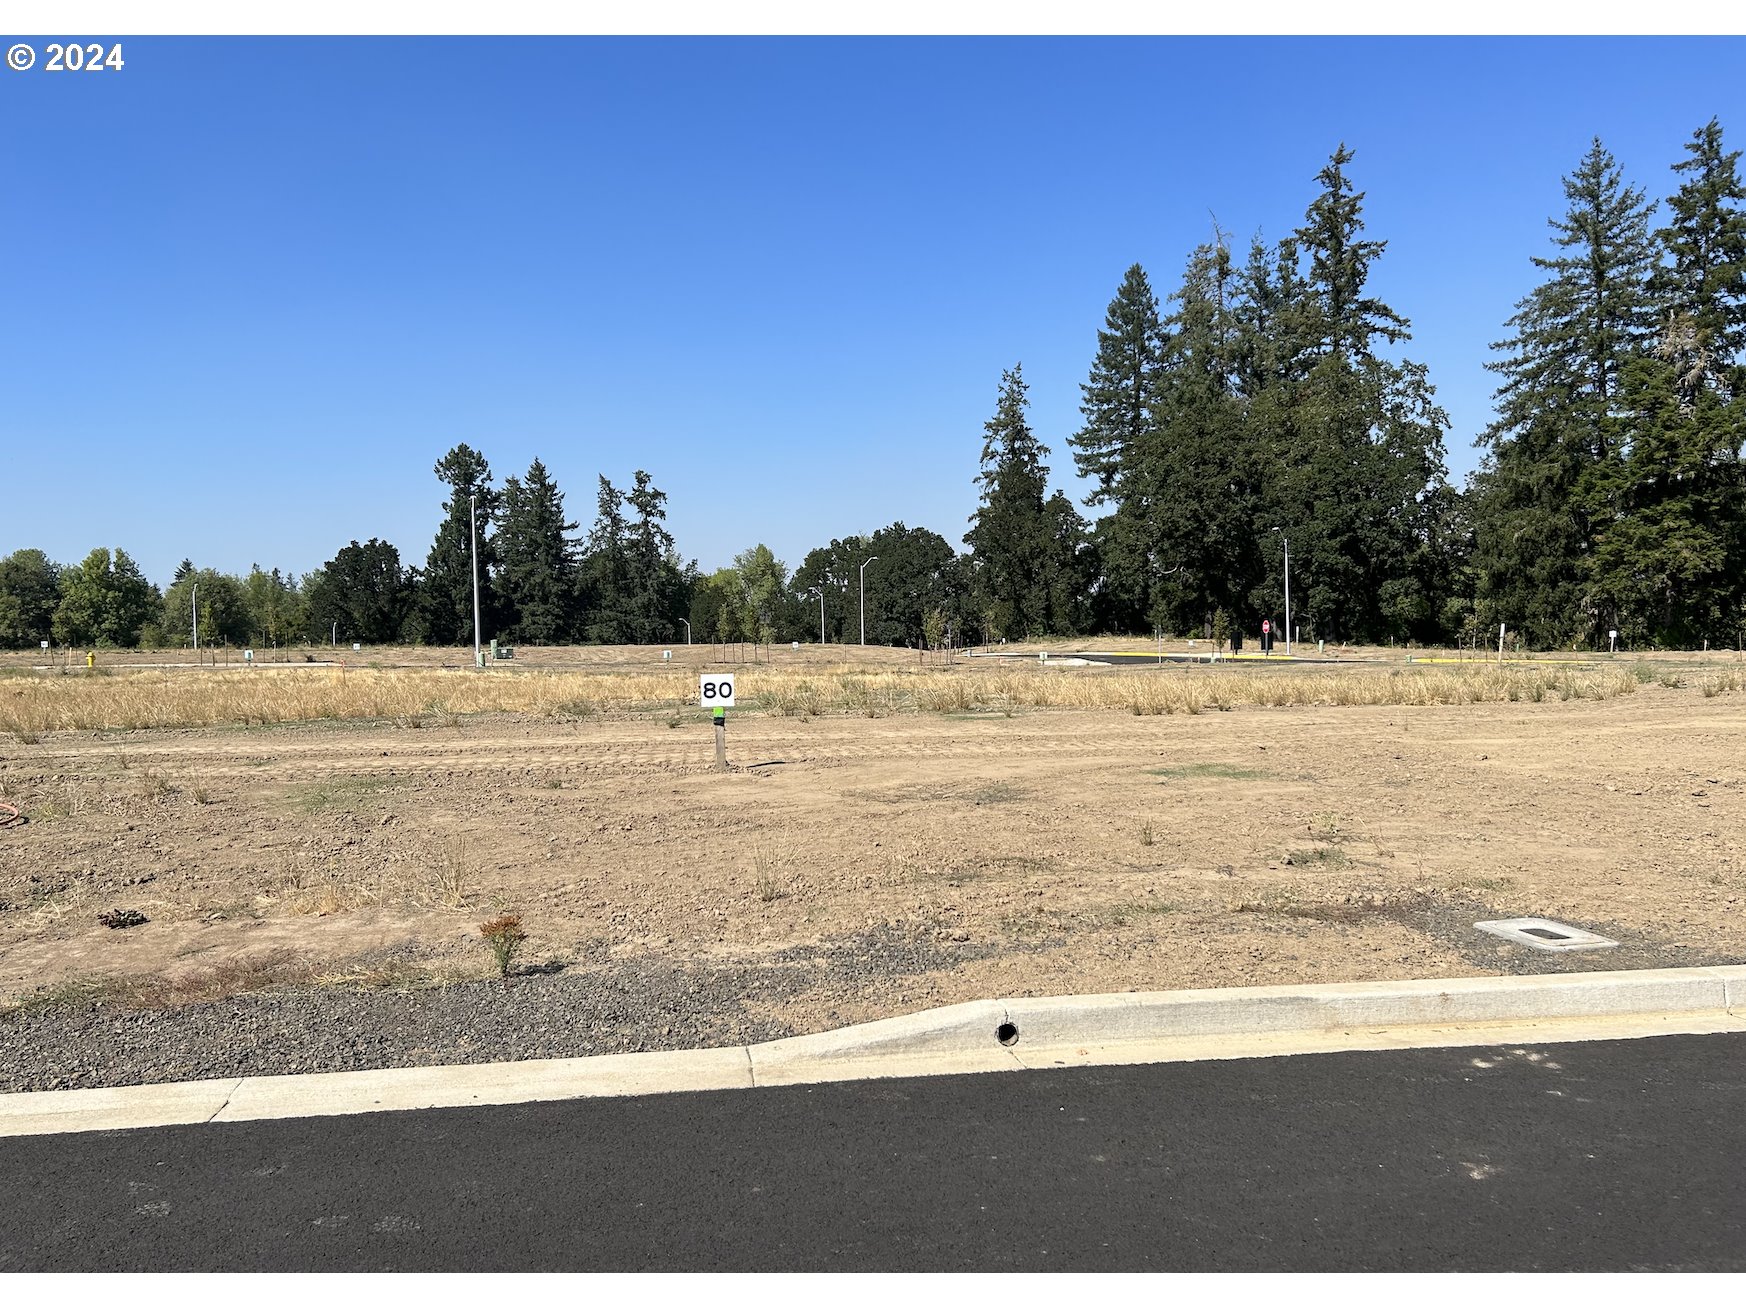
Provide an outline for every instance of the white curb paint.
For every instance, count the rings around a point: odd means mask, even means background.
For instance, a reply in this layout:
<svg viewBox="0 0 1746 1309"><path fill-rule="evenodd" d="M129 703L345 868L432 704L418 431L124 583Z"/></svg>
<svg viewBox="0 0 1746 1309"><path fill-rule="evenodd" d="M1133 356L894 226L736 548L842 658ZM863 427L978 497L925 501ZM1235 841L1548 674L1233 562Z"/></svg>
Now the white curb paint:
<svg viewBox="0 0 1746 1309"><path fill-rule="evenodd" d="M975 1002L749 1047L201 1081L132 1087L0 1094L0 1136L25 1135L726 1089L874 1078L1379 1049L1609 1039L1691 1032L1746 1031L1746 965L1728 967L1197 990ZM995 1039L1002 1023L1018 1028L1011 1046Z"/></svg>

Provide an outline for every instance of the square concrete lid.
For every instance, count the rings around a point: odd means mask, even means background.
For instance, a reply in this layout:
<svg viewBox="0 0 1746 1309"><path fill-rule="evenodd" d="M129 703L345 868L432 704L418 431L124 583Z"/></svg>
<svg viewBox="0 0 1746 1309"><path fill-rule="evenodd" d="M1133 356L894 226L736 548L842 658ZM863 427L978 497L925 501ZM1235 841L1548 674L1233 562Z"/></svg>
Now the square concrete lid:
<svg viewBox="0 0 1746 1309"><path fill-rule="evenodd" d="M1475 923L1477 929L1530 948L1559 952L1617 947L1617 941L1569 924L1539 917L1525 917L1502 920L1493 920Z"/></svg>

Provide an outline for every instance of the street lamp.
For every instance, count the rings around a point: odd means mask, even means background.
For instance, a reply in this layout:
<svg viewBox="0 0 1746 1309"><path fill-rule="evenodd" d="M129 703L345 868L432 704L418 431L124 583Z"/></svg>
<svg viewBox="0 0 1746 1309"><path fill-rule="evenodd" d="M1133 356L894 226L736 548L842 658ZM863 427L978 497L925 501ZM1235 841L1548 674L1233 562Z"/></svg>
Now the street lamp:
<svg viewBox="0 0 1746 1309"><path fill-rule="evenodd" d="M1288 658L1292 656L1292 632L1289 577L1289 540L1278 527L1273 527L1271 531L1282 535L1282 541L1284 549L1284 586L1287 651Z"/></svg>
<svg viewBox="0 0 1746 1309"><path fill-rule="evenodd" d="M476 494L470 496L470 535L473 601L473 622L475 661L476 668L483 668L480 637L479 600L477 557Z"/></svg>
<svg viewBox="0 0 1746 1309"><path fill-rule="evenodd" d="M192 595L191 604L193 629L193 648L197 653L199 649L198 632L198 608L197 604L198 586L197 582L192 585Z"/></svg>
<svg viewBox="0 0 1746 1309"><path fill-rule="evenodd" d="M692 642L691 633L691 625L688 620L684 619L677 620L685 627L687 636L686 644L689 646Z"/></svg>
<svg viewBox="0 0 1746 1309"><path fill-rule="evenodd" d="M865 634L865 568L872 562L876 561L878 557L873 555L860 566L860 623L861 633L860 644L864 647L866 643ZM821 598L821 614L822 610L822 596Z"/></svg>
<svg viewBox="0 0 1746 1309"><path fill-rule="evenodd" d="M806 592L808 596L816 594L819 600L820 606L821 635L820 640L821 646L826 643L825 612L825 599L822 585Z"/></svg>

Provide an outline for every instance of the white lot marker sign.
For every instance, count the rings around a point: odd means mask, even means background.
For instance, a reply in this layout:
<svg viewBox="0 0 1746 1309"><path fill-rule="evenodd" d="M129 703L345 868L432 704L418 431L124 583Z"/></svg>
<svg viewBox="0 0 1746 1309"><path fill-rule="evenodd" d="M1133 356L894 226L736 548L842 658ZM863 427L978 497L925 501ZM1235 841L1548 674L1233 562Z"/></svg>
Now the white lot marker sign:
<svg viewBox="0 0 1746 1309"><path fill-rule="evenodd" d="M728 768L725 751L725 732L726 710L735 706L735 692L734 673L705 674L700 675L700 703L704 707L713 709L717 768L724 771Z"/></svg>

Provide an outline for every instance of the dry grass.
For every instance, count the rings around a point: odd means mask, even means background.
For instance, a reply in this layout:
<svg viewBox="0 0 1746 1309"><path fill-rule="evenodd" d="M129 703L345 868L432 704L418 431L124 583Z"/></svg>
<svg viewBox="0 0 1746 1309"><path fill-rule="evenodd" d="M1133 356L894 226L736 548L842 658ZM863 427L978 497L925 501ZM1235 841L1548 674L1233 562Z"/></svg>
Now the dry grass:
<svg viewBox="0 0 1746 1309"><path fill-rule="evenodd" d="M763 844L754 848L752 856L755 889L758 900L763 903L770 903L785 897L789 894L791 878L787 870L787 853L779 844Z"/></svg>
<svg viewBox="0 0 1746 1309"><path fill-rule="evenodd" d="M347 867L310 868L301 858L294 858L280 877L256 901L261 907L276 906L296 916L328 916L379 905L405 905L455 911L471 907L474 866L471 850L463 839L455 838L433 850L422 868L387 868L362 871Z"/></svg>
<svg viewBox="0 0 1746 1309"><path fill-rule="evenodd" d="M21 996L16 1007L27 1009L81 1007L97 1004L133 1009L166 1009L277 988L309 985L316 977L311 965L287 950L275 950L218 961L162 975L80 976L59 985Z"/></svg>
<svg viewBox="0 0 1746 1309"><path fill-rule="evenodd" d="M168 1009L267 991L317 986L375 990L420 988L476 980L482 972L449 962L389 956L318 967L288 950L277 949L220 960L162 974L82 975L19 996L10 1008L25 1010L80 1008L101 1005L121 1009Z"/></svg>
<svg viewBox="0 0 1746 1309"><path fill-rule="evenodd" d="M1511 665L1392 669L1353 667L1256 671L1180 668L1138 671L1042 669L1027 666L879 671L748 669L742 673L741 701L750 709L803 716L836 713L876 716L906 712L1012 712L1018 708L1062 708L1127 711L1140 715L1195 713L1244 705L1421 705L1579 698L1607 699L1637 690L1640 681L1627 669ZM0 693L0 731L22 736L51 731L284 723L324 720L420 721L437 704L443 721L480 712L523 712L565 719L600 712L682 708L695 701L696 673L679 668L621 672L502 670L287 670L127 671L99 679L42 676L10 678ZM1724 671L1701 683L1706 695L1742 689L1742 675Z"/></svg>

